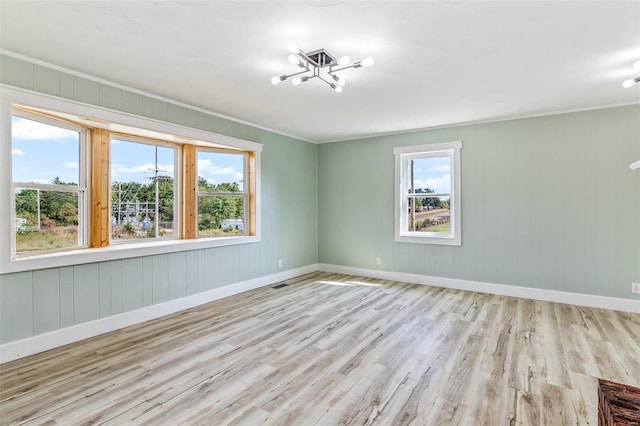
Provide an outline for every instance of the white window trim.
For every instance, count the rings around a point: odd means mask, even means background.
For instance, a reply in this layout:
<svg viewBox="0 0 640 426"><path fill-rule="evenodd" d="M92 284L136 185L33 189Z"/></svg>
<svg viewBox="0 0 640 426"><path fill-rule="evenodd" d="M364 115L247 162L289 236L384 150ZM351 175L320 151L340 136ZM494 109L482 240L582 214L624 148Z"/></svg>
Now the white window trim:
<svg viewBox="0 0 640 426"><path fill-rule="evenodd" d="M188 127L64 99L53 96L0 84L0 274L25 271L129 258L209 248L261 242L261 160L262 144L204 131ZM170 240L111 245L106 247L71 250L12 259L12 227L16 227L11 212L13 205L8 202L11 198L11 124L12 108L13 104L26 105L36 108L61 112L102 121L106 123L116 123L121 126L148 130L172 135L197 141L200 146L223 147L253 151L255 156L255 171L256 175L255 192L256 225L255 235L249 236L218 237L183 240ZM92 121L93 127L98 127L96 122Z"/></svg>
<svg viewBox="0 0 640 426"><path fill-rule="evenodd" d="M461 200L460 151L462 147L462 141L403 147L397 147L393 149L395 160L395 218L394 225L396 242L459 246L461 246L462 242L461 235ZM453 220L451 224L451 235L446 235L435 233L404 231L406 204L404 200L404 186L407 182L404 164L407 159L428 156L443 156L452 155L451 186L453 192L451 198Z"/></svg>

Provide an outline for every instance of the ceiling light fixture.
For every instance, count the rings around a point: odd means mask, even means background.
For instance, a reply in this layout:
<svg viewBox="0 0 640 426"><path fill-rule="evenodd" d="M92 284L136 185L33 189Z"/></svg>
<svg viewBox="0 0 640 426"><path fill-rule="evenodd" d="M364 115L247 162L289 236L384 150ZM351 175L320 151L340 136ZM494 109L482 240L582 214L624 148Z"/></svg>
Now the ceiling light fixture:
<svg viewBox="0 0 640 426"><path fill-rule="evenodd" d="M628 88L632 86L637 83L640 83L640 76L637 76L637 77L630 79L627 80L622 83L623 87ZM640 71L640 59L633 64L633 69Z"/></svg>
<svg viewBox="0 0 640 426"><path fill-rule="evenodd" d="M291 43L287 48L291 54L288 58L289 62L304 69L295 73L273 77L270 82L275 85L292 77L292 85L298 85L311 79L317 78L327 84L338 93L341 93L346 81L335 73L347 69L365 67L373 65L374 59L369 57L357 62L351 63L351 59L348 55L337 59L323 48L315 51L306 53L301 51L295 44Z"/></svg>

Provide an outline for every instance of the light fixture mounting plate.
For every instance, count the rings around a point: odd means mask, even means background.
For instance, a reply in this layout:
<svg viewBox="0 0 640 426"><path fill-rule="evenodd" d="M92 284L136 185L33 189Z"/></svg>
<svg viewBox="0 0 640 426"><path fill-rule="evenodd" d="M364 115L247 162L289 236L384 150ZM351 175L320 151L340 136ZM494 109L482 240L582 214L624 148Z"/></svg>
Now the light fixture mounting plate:
<svg viewBox="0 0 640 426"><path fill-rule="evenodd" d="M307 53L306 55L311 63L315 66L320 68L337 65L337 59L332 55L324 49L320 49L315 51Z"/></svg>

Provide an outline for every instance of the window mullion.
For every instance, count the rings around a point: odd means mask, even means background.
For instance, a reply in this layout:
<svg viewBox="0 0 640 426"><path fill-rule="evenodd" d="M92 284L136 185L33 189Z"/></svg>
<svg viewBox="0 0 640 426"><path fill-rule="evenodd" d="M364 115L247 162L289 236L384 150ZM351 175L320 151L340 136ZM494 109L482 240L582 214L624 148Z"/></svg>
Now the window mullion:
<svg viewBox="0 0 640 426"><path fill-rule="evenodd" d="M110 204L109 200L110 192L110 136L109 131L102 129L92 129L90 145L91 149L90 163L91 175L90 180L91 184L90 199L90 229L89 234L91 247L103 247L109 245L110 209Z"/></svg>
<svg viewBox="0 0 640 426"><path fill-rule="evenodd" d="M36 189L49 191L66 192L80 192L88 190L85 186L71 185L63 185L47 184L31 182L13 182L13 185L17 188L32 189Z"/></svg>
<svg viewBox="0 0 640 426"><path fill-rule="evenodd" d="M182 224L179 229L183 232L181 236L184 239L193 239L197 238L197 147L193 145L182 145L182 192L181 197L183 201L181 218Z"/></svg>

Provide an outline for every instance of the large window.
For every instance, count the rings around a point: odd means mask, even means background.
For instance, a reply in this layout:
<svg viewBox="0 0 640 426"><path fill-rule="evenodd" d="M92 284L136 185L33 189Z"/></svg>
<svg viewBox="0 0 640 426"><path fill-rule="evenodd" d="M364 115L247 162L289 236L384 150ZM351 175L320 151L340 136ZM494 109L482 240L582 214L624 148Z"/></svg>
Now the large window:
<svg viewBox="0 0 640 426"><path fill-rule="evenodd" d="M85 164L86 131L82 128L32 114L17 111L11 118L12 143L11 154L12 161L11 174L15 231L13 237L13 246L16 254L40 253L85 246L87 190Z"/></svg>
<svg viewBox="0 0 640 426"><path fill-rule="evenodd" d="M460 156L461 142L447 143L395 148L394 153L396 160L396 206L395 213L396 241L433 244L461 245L460 170Z"/></svg>
<svg viewBox="0 0 640 426"><path fill-rule="evenodd" d="M261 144L167 123L0 86L0 138L0 272L4 273L102 261L260 241L260 184L259 179Z"/></svg>

